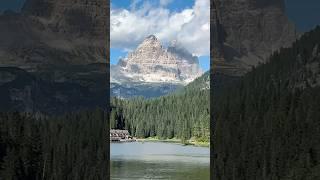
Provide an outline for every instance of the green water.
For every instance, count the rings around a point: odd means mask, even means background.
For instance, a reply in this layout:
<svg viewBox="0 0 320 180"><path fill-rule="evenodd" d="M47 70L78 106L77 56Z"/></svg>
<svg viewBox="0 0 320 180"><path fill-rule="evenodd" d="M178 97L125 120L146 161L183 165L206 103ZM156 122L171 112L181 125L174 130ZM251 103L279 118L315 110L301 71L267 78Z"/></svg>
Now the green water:
<svg viewBox="0 0 320 180"><path fill-rule="evenodd" d="M119 179L123 180L144 179L166 179L181 180L208 180L210 175L209 170L209 155L210 153L209 148L189 146L184 146L179 144L155 142L135 142L133 143L111 143L111 179L117 180Z"/></svg>

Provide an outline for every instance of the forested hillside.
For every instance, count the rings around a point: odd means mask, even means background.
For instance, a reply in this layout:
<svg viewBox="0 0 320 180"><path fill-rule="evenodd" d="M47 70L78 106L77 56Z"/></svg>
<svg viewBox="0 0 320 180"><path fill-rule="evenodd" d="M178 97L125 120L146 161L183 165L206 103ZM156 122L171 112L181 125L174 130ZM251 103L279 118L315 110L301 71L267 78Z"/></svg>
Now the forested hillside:
<svg viewBox="0 0 320 180"><path fill-rule="evenodd" d="M77 113L70 113L60 117L44 117L32 115L24 113L0 113L0 179L28 179L32 180L47 179L105 179L108 174L108 165L106 132L107 124L105 123L107 117L104 112L100 110Z"/></svg>
<svg viewBox="0 0 320 180"><path fill-rule="evenodd" d="M118 129L128 129L133 136L142 137L151 137L156 136L163 139L170 138L178 138L183 140L187 140L194 137L201 141L209 142L209 124L210 118L209 105L210 101L209 92L209 71L202 76L187 86L182 90L169 95L151 99L145 99L141 97L128 100L123 100L115 98L112 98L111 103L112 108L111 115L110 127Z"/></svg>
<svg viewBox="0 0 320 180"><path fill-rule="evenodd" d="M221 180L227 179L246 180L254 179L309 180L320 179L320 47L320 26L304 35L289 48L284 48L273 54L268 62L253 69L236 82L214 93L214 112L215 126L213 138L214 160L214 178Z"/></svg>

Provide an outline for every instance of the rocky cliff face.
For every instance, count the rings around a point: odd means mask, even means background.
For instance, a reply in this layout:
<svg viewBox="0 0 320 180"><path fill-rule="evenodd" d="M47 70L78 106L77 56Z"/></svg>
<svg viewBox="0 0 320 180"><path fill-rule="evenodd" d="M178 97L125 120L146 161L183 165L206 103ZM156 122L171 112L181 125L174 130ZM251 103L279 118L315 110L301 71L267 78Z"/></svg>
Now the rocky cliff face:
<svg viewBox="0 0 320 180"><path fill-rule="evenodd" d="M127 79L127 81L136 82L165 82L178 83L185 84L190 82L201 75L202 71L199 65L198 58L194 56L174 41L171 44L167 49L162 46L160 41L153 35L150 35L138 46L136 50L128 54L128 57L120 60L118 64L111 73L112 80L119 82L120 79ZM120 73L123 77L119 77Z"/></svg>
<svg viewBox="0 0 320 180"><path fill-rule="evenodd" d="M101 0L91 1L80 0L76 1L69 0L65 1L59 0L55 1L49 0L27 0L23 8L21 14L10 13L6 13L0 17L0 37L2 40L0 43L0 61L1 65L7 65L19 67L24 69L28 68L33 71L39 69L44 65L53 64L77 64L106 63L106 51L107 45L106 34L108 26L106 21L107 17L106 11L107 5L106 1Z"/></svg>
<svg viewBox="0 0 320 180"><path fill-rule="evenodd" d="M213 21L218 20L221 26L221 30L219 36L223 36L223 44L220 44L222 47L224 62L218 65L218 70L220 66L227 74L240 75L248 71L250 68L266 61L271 53L277 50L281 47L289 46L297 37L294 25L290 22L285 14L285 5L284 0L218 0L214 2L216 7L212 10L215 17Z"/></svg>
<svg viewBox="0 0 320 180"><path fill-rule="evenodd" d="M105 35L107 23L106 20L107 12L105 8L107 7L107 1L99 0L38 0L27 0L22 10L25 15L40 18L52 31L57 32L68 34L77 35L77 36L82 35L99 37L103 37Z"/></svg>
<svg viewBox="0 0 320 180"><path fill-rule="evenodd" d="M1 101L0 106L0 111L8 110L13 111L41 112L46 113L62 113L68 111L78 111L82 109L101 107L106 105L106 94L110 88L106 86L108 73L106 67L108 52L106 33L109 27L106 20L108 6L107 1L101 0L85 1L87 0L26 0L26 1L21 13L7 12L0 16L0 97Z"/></svg>

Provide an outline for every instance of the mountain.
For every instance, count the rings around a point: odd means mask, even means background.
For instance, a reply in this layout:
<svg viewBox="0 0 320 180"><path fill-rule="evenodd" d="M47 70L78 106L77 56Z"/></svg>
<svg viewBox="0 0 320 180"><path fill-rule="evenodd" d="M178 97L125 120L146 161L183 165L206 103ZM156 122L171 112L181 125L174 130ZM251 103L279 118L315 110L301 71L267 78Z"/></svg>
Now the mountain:
<svg viewBox="0 0 320 180"><path fill-rule="evenodd" d="M62 34L74 37L83 37L95 39L97 41L88 43L89 46L95 43L102 43L103 39L97 39L106 35L107 22L105 20L107 17L107 12L105 9L108 5L107 1L99 0L54 0L56 1L48 0L27 0L22 8L22 14L27 17L32 17L36 21L40 21L46 28L54 33Z"/></svg>
<svg viewBox="0 0 320 180"><path fill-rule="evenodd" d="M69 1L31 0L27 0L24 5L21 13L4 13L0 18L0 36L1 40L0 45L1 50L0 57L1 65L20 67L24 69L36 70L49 64L75 64L106 63L106 56L105 52L106 44L104 40L106 35L107 25L105 21L106 15L103 11L107 4L104 0L88 1L80 0L75 2L70 0Z"/></svg>
<svg viewBox="0 0 320 180"><path fill-rule="evenodd" d="M173 92L182 88L183 88L183 85L178 84L164 83L142 83L138 82L138 83L133 82L129 83L130 82L122 84L114 83L110 83L110 90L111 96L115 96L121 98L126 98L124 99L131 98L137 96L141 96L146 98L150 98L162 96Z"/></svg>
<svg viewBox="0 0 320 180"><path fill-rule="evenodd" d="M107 15L105 10L108 6L106 1L100 0L89 1L83 0L59 0L55 1L49 0L26 0L20 14L8 11L0 15L0 86L1 110L35 112L40 112L52 114L91 108L106 106L106 98L105 94L108 92L107 81L107 54L106 32L109 27L106 21Z"/></svg>
<svg viewBox="0 0 320 180"><path fill-rule="evenodd" d="M298 34L293 23L291 23L285 13L285 0L280 0L217 0L213 2L211 10L213 15L213 19L211 19L213 30L216 35L213 36L214 47L221 58L220 60L216 61L216 70L229 75L238 76L242 75L250 70L252 66L257 66L258 64L266 62L271 53L282 47L288 47L297 39Z"/></svg>
<svg viewBox="0 0 320 180"><path fill-rule="evenodd" d="M190 53L185 49L173 41L171 45L167 49L163 48L160 41L153 35L149 35L151 36L146 37L142 43L138 46L136 50L128 54L128 57L120 60L117 66L115 66L116 70L111 72L111 81L116 81L121 79L119 75L123 76L123 80L137 82L169 82L182 84L186 84L192 81L201 75L202 71L200 67L198 58Z"/></svg>
<svg viewBox="0 0 320 180"><path fill-rule="evenodd" d="M187 51L182 45L175 41L172 41L168 48L164 48L159 40L154 35L150 35L144 39L144 41L134 51L129 53L127 57L119 60L118 65L111 65L111 90L113 95L124 97L141 95L147 97L151 97L163 95L187 84L191 82L202 74L202 71L200 67L198 58Z"/></svg>
<svg viewBox="0 0 320 180"><path fill-rule="evenodd" d="M182 91L177 91L177 93L188 91L197 91L210 90L210 71L205 72L202 76L201 76L197 78L192 82L190 83L182 89L180 90Z"/></svg>
<svg viewBox="0 0 320 180"><path fill-rule="evenodd" d="M305 34L289 47L281 49L273 53L267 62L258 66L233 82L223 87L219 86L219 91L214 91L214 119L215 127L212 141L214 152L213 175L215 179L249 179L320 179L320 153L320 145L319 141L320 133L319 117L320 98L320 27Z"/></svg>

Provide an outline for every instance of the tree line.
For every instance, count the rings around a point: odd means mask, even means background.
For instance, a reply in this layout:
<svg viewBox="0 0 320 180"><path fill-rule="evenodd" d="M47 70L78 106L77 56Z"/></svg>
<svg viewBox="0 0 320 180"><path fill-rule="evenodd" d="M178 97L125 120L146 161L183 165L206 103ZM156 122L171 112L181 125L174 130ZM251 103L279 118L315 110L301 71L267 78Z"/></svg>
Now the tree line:
<svg viewBox="0 0 320 180"><path fill-rule="evenodd" d="M219 90L214 95L214 115L215 125L213 137L214 160L213 169L214 178L222 180L227 179L247 180L254 179L294 180L307 179L320 179L320 85L320 47L320 26L304 35L289 48L283 48L271 56L268 62L257 67L234 83Z"/></svg>
<svg viewBox="0 0 320 180"><path fill-rule="evenodd" d="M63 116L52 116L48 117L44 116L38 116L34 114L13 112L0 113L0 179L28 179L32 180L43 179L105 179L108 174L108 159L107 155L108 145L106 139L107 133L106 113L98 109L94 111L87 111L76 113L69 113Z"/></svg>
<svg viewBox="0 0 320 180"><path fill-rule="evenodd" d="M209 81L209 73L207 73L199 78L182 90L165 96L151 99L145 99L142 97L137 97L129 99L120 99L115 97L111 98L111 107L112 107L110 119L110 128L121 129L125 129L129 130L130 134L134 136L143 138L156 136L162 139L178 138L184 141L193 137L200 141L208 142L210 135L210 113L209 106L210 102L209 89L206 85Z"/></svg>

